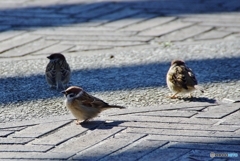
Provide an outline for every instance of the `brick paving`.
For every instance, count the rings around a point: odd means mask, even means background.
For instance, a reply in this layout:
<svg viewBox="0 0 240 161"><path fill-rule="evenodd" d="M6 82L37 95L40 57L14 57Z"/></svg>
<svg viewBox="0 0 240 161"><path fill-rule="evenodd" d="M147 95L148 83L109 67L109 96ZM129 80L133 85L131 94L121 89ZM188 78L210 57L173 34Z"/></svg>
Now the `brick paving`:
<svg viewBox="0 0 240 161"><path fill-rule="evenodd" d="M0 123L0 160L100 160L104 161L111 160L155 160L159 161L173 160L177 161L194 160L240 160L240 105L239 100L233 101L229 99L219 103L199 103L195 102L172 105L164 105L153 107L132 108L124 110L110 110L105 112L99 117L81 126L75 125L73 117L70 115L16 122ZM115 1L105 0L99 1L89 0L50 0L46 1L36 0L1 0L0 5L0 60L17 58L22 59L45 55L53 52L60 52L67 54L89 51L110 50L116 48L122 48L138 46L143 46L168 42L181 43L195 43L200 41L238 39L240 38L240 21L239 16L240 4L239 0L196 0L142 1L119 0ZM218 155L229 153L238 154L238 157L210 157L211 151Z"/></svg>
<svg viewBox="0 0 240 161"><path fill-rule="evenodd" d="M39 119L28 121L13 122L0 124L0 159L31 159L82 160L178 160L210 160L215 159L210 157L211 152L218 154L229 153L240 154L240 131L239 116L240 103L231 103L227 104L223 103L213 103L192 103L185 103L169 106L165 105L154 107L135 108L127 109L118 114L118 110L111 110L103 112L100 116L89 122L82 125L75 125L75 121L71 115L64 116L57 116L44 119ZM238 160L239 158L225 158L218 159ZM213 111L220 108L219 106L224 107L219 111ZM221 115L221 117L216 117L216 113ZM227 109L232 109L227 112ZM236 120L233 120L234 116Z"/></svg>

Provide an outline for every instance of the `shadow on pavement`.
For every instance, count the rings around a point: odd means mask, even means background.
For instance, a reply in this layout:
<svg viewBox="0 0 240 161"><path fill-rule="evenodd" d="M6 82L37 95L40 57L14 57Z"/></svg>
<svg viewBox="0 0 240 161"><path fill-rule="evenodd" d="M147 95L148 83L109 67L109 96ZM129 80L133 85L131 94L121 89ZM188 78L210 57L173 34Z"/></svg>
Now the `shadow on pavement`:
<svg viewBox="0 0 240 161"><path fill-rule="evenodd" d="M100 92L122 90L129 90L142 88L155 87L166 87L166 74L168 70L170 63L159 63L155 63L117 67L101 68L97 69L81 70L81 69L73 71L71 80L70 85L80 86L88 92ZM25 101L49 98L60 97L64 96L58 91L50 89L47 85L44 75L31 75L33 76L19 77L14 77L0 78L0 87L1 103L7 103L21 101ZM240 63L240 57L235 58L211 59L201 60L195 60L187 62L188 66L192 68L195 73L198 80L199 84L202 84L218 82L227 82L237 80L239 80L240 70L236 70ZM211 100L206 100L206 98L200 98L194 101L213 101Z"/></svg>
<svg viewBox="0 0 240 161"><path fill-rule="evenodd" d="M158 16L174 15L185 14L195 14L230 12L238 12L240 7L240 3L236 0L229 1L221 0L214 0L210 2L206 0L200 1L185 0L180 2L176 1L167 1L163 0L153 1L142 0L134 1L130 0L128 1L118 2L114 1L102 2L80 3L66 4L52 4L48 3L49 5L40 3L36 4L29 2L29 6L25 7L21 7L5 9L6 8L0 9L0 17L1 25L0 30L5 31L13 30L18 29L23 29L39 27L53 27L71 25L76 24L80 24L88 22L106 23L106 22L129 18L133 19L149 17L147 13L151 14L155 14ZM21 3L19 6L23 6Z"/></svg>

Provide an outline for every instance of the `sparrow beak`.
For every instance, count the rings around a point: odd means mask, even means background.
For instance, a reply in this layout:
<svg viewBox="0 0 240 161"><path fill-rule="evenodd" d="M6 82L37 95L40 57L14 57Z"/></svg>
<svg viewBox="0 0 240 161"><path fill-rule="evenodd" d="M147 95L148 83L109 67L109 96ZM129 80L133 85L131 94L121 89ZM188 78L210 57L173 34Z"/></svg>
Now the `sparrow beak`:
<svg viewBox="0 0 240 161"><path fill-rule="evenodd" d="M46 57L49 59L50 59L50 56Z"/></svg>
<svg viewBox="0 0 240 161"><path fill-rule="evenodd" d="M66 91L61 91L62 94L66 94Z"/></svg>

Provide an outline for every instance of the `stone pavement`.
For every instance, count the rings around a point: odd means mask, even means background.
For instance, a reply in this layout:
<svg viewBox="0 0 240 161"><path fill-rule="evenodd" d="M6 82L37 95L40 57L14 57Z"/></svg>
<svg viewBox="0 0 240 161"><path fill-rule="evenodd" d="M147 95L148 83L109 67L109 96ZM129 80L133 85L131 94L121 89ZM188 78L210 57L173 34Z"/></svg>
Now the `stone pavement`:
<svg viewBox="0 0 240 161"><path fill-rule="evenodd" d="M148 160L165 161L169 160L182 161L189 160L193 161L197 160L201 161L206 160L240 160L240 112L239 114L240 105L239 101L229 100L225 103L214 104L208 103L196 103L196 102L173 105L165 105L153 107L138 108L134 108L123 110L109 110L104 112L97 118L81 125L76 125L71 115L53 117L28 121L4 123L0 124L0 159L6 159L17 160L22 159L29 160L33 159L42 160L54 159L59 160L99 160L103 161L122 160L138 160L143 161ZM226 155L232 155L233 157L226 157ZM211 152L213 156L210 157Z"/></svg>
<svg viewBox="0 0 240 161"><path fill-rule="evenodd" d="M214 41L239 40L240 36L240 0L158 0L154 1L140 0L56 0L1 0L0 5L0 61L20 59L35 59L46 56L53 52L60 52L67 55L76 54L91 54L91 52L106 51L158 45L169 46L173 43L179 44L184 43L206 43ZM112 110L106 111L92 121L81 126L76 126L71 115L53 117L15 122L0 123L0 160L114 160L160 160L191 161L214 160L218 161L233 160L240 160L240 115L239 111L240 105L239 100L235 101L231 99L213 104L204 102L193 102L189 103L161 105L152 107L132 108L124 110Z"/></svg>
<svg viewBox="0 0 240 161"><path fill-rule="evenodd" d="M150 1L144 0L102 0L98 1L92 0L50 0L46 1L38 0L2 0L0 3L0 34L0 59L6 58L34 56L52 53L52 51L66 53L76 53L84 51L101 50L155 44L162 44L169 45L169 42L195 42L211 40L239 39L240 35L240 21L239 16L240 4L239 0L183 0L180 2L177 0L155 0Z"/></svg>

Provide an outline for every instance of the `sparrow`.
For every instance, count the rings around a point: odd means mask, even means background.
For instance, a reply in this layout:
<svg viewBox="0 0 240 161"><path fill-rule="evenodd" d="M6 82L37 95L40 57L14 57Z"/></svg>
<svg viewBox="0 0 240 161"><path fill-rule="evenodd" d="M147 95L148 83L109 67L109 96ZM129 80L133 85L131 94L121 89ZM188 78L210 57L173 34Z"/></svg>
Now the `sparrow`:
<svg viewBox="0 0 240 161"><path fill-rule="evenodd" d="M166 76L166 80L168 88L173 92L173 95L169 97L172 98L177 98L177 96L176 95L180 93L190 93L190 97L192 97L191 92L197 89L204 93L204 91L202 87L198 86L198 83L196 78L195 75L191 69L187 67L184 61L180 60L173 60L169 69Z"/></svg>
<svg viewBox="0 0 240 161"><path fill-rule="evenodd" d="M54 53L47 57L50 60L46 67L45 73L45 77L48 84L49 84L50 88L63 89L65 89L67 85L69 82L71 75L71 71L69 65L66 60L64 56L65 55L63 55L59 53Z"/></svg>
<svg viewBox="0 0 240 161"><path fill-rule="evenodd" d="M77 120L76 123L77 125L85 122L97 116L98 114L107 109L114 108L124 109L125 107L114 105L110 105L102 100L91 95L86 92L80 87L74 86L72 86L61 92L66 96L65 103L66 106Z"/></svg>

